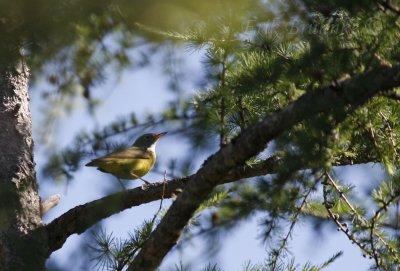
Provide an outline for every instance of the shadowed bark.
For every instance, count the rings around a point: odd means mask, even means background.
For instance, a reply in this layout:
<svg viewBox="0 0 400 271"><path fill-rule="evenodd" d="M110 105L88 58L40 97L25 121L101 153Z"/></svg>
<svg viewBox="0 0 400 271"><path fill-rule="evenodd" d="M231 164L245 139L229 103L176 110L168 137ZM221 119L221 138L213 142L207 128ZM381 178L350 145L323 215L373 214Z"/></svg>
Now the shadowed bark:
<svg viewBox="0 0 400 271"><path fill-rule="evenodd" d="M185 186L188 180L192 176L171 180L165 183L165 190L163 182L152 183L145 191L140 187L116 193L88 203L75 207L54 220L44 228L48 237L48 254L62 247L67 238L71 235L76 233L80 234L99 221L112 215L129 208L164 198L170 198L179 193ZM271 157L251 167L247 166L240 166L229 172L220 182L225 183L242 179L268 174L274 171L277 166L279 161L276 157Z"/></svg>
<svg viewBox="0 0 400 271"><path fill-rule="evenodd" d="M54 220L43 228L38 231L45 231L48 237L48 252L49 256L53 251L60 249L70 235L82 233L99 221L124 210L130 208L165 198L169 198L173 197L183 190L192 176L166 181L164 189L164 182L160 182L152 183L145 191L140 187L120 192L74 207ZM275 173L282 160L275 156L272 156L252 166L239 166L230 171L220 179L219 184L227 183L249 178ZM372 162L376 162L376 158L367 157L364 159L360 159L349 161L346 157L334 166L341 166L353 164L360 164Z"/></svg>
<svg viewBox="0 0 400 271"><path fill-rule="evenodd" d="M28 84L29 73L25 64L21 62L14 67L0 67L0 194L0 270L40 270L44 268L43 237L26 235L32 230L41 226L40 203L36 181L33 157L33 142L31 132L31 115L29 109Z"/></svg>

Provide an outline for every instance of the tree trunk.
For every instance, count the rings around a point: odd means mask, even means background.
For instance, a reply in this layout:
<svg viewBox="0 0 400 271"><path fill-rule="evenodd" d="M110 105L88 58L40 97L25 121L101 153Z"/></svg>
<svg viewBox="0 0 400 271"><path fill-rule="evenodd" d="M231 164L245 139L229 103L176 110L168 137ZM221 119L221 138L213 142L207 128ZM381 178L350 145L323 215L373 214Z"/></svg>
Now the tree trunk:
<svg viewBox="0 0 400 271"><path fill-rule="evenodd" d="M24 62L20 62L12 67L0 67L0 270L11 270L15 271L24 270L44 270L44 256L45 245L41 236L36 235L32 236L27 234L41 225L40 205L33 158L33 143L31 131L31 116L29 108L28 85L29 73Z"/></svg>

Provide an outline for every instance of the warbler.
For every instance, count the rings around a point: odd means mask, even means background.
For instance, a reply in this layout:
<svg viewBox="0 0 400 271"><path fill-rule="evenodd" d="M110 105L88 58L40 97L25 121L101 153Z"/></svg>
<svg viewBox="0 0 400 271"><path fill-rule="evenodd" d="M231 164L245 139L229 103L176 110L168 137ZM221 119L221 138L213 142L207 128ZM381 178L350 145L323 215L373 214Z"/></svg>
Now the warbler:
<svg viewBox="0 0 400 271"><path fill-rule="evenodd" d="M141 179L147 186L149 182L141 178L145 175L152 169L156 161L156 153L155 149L157 141L167 133L163 132L161 133L150 133L141 135L133 144L130 148L114 152L93 160L85 165L91 167L97 167L97 169L103 172L112 174L119 179L129 179L127 180Z"/></svg>

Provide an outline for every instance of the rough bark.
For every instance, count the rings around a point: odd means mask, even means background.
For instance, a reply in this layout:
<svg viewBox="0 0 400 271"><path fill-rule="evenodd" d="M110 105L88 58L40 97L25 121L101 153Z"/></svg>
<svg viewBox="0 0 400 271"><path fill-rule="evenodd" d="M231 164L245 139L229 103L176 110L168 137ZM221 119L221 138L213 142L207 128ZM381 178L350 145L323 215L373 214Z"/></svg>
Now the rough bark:
<svg viewBox="0 0 400 271"><path fill-rule="evenodd" d="M48 237L48 254L62 247L67 238L71 235L76 233L78 234L82 233L90 227L101 220L129 208L164 198L170 198L179 193L185 186L188 180L191 176L172 180L165 183L163 182L152 183L148 188L144 190L140 187L116 193L82 205L77 206L55 219L49 224L39 231L44 229ZM247 178L264 175L274 172L278 165L279 159L275 157L271 157L251 167L247 166L240 166L229 172L220 180L220 184Z"/></svg>
<svg viewBox="0 0 400 271"><path fill-rule="evenodd" d="M192 176L174 179L165 182L158 182L152 183L145 191L140 187L118 192L90 202L75 207L63 214L44 227L37 230L44 231L48 238L48 255L61 248L69 236L82 233L101 220L127 209L161 199L171 198L178 195L184 189L188 181ZM276 169L280 166L282 160L275 156L271 156L265 160L250 166L245 165L237 167L230 171L218 181L222 184L259 176L276 173ZM343 166L357 164L363 164L373 162L379 162L373 157L363 157L360 159L349 159L344 156L341 160L334 164L334 166Z"/></svg>
<svg viewBox="0 0 400 271"><path fill-rule="evenodd" d="M27 234L41 225L40 208L40 202L36 180L33 157L33 142L31 132L31 116L29 108L28 85L29 74L26 66L22 61L14 66L0 67L0 270L43 270L44 262L42 247L43 238L31 236Z"/></svg>

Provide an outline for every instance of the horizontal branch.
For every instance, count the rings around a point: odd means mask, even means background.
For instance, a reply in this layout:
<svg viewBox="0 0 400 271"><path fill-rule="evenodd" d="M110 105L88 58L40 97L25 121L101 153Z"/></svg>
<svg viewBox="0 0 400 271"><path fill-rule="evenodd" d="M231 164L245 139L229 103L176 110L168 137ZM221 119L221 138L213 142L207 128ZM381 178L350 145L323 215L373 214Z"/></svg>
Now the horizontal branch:
<svg viewBox="0 0 400 271"><path fill-rule="evenodd" d="M62 247L67 238L73 234L80 234L99 221L112 215L129 208L161 199L163 192L164 182L153 183L144 190L140 187L116 193L82 205L77 206L60 216L44 227L44 229L48 237L48 254ZM220 182L225 183L246 178L265 175L275 171L278 164L279 159L275 157L271 157L251 166L240 166L228 172ZM175 179L167 182L165 186L164 198L171 198L182 190L190 177Z"/></svg>
<svg viewBox="0 0 400 271"><path fill-rule="evenodd" d="M60 216L44 227L48 240L48 255L62 247L69 236L73 234L81 234L96 223L103 219L127 209L161 199L163 194L163 182L152 183L145 191L140 187L119 192L75 207ZM274 156L250 166L240 166L228 172L228 174L221 179L220 184L231 182L243 179L266 175L275 173L280 164L281 159L275 156ZM186 185L188 180L191 176L183 178L178 178L168 181L165 185L164 198L170 198L182 191ZM336 166L359 164L374 162L376 159L354 160L348 160L345 156Z"/></svg>
<svg viewBox="0 0 400 271"><path fill-rule="evenodd" d="M266 117L260 122L245 130L229 144L207 159L197 173L189 177L188 182L184 190L172 205L133 261L128 270L152 271L158 267L165 256L177 242L183 229L200 205L210 194L214 188L228 171L237 165L241 164L264 149L266 144L297 123L323 112L341 112L341 114L332 114L338 123L346 117L347 109L353 110L362 105L381 91L389 90L400 85L400 66L391 67L382 66L373 69L353 78L345 78L336 82L330 86L310 91L283 109Z"/></svg>

